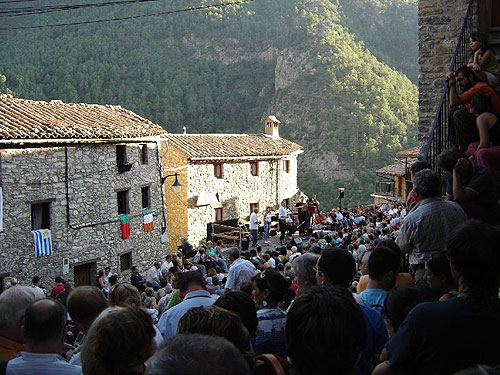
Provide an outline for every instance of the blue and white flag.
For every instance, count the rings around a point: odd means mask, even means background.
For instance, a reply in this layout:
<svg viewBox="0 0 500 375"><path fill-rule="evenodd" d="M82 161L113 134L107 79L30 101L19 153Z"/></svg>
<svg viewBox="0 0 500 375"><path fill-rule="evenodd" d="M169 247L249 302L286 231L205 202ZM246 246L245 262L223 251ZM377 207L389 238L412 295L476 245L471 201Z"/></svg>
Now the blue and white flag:
<svg viewBox="0 0 500 375"><path fill-rule="evenodd" d="M34 244L35 255L37 258L43 256L48 256L52 255L52 245L50 233L50 229L40 229L32 231L33 238Z"/></svg>

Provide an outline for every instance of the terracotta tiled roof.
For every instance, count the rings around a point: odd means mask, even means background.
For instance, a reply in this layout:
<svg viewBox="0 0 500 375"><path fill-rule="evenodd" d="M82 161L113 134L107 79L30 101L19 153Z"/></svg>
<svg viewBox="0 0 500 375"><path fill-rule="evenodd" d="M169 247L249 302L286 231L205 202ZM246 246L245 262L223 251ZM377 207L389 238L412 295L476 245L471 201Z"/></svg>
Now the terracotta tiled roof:
<svg viewBox="0 0 500 375"><path fill-rule="evenodd" d="M302 146L288 140L281 138L274 139L262 134L167 134L166 138L170 140L175 146L179 148L187 154L189 158L214 158L256 156L282 156L291 154L292 152L301 150Z"/></svg>
<svg viewBox="0 0 500 375"><path fill-rule="evenodd" d="M409 149L400 151L394 156L397 158L405 158L409 157L414 158L418 158L420 153L420 147L416 146Z"/></svg>
<svg viewBox="0 0 500 375"><path fill-rule="evenodd" d="M34 139L41 140L48 139L105 139L149 137L164 134L165 130L148 120L143 118L136 114L119 106L76 103L65 103L58 101L45 102L21 99L1 94L0 99L0 140L11 140Z"/></svg>
<svg viewBox="0 0 500 375"><path fill-rule="evenodd" d="M391 165L385 166L377 170L376 173L378 175L395 176L399 176L403 177L406 173L405 169L406 163L403 161L397 161L397 162ZM416 158L408 158L407 160L407 164L408 168L415 162L419 159Z"/></svg>

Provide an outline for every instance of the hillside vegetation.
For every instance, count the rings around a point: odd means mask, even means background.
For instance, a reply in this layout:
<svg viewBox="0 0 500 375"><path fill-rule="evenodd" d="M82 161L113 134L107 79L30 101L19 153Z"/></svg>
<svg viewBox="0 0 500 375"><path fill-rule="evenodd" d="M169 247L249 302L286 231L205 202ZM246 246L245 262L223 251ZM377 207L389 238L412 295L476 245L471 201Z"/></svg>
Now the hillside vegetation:
<svg viewBox="0 0 500 375"><path fill-rule="evenodd" d="M246 4L218 9L188 12L116 22L38 29L0 31L0 72L6 76L6 82L0 81L0 90L12 89L16 96L41 100L60 99L66 102L82 102L119 104L161 125L170 132L180 132L184 125L189 133L254 133L263 131L263 120L267 114L276 114L282 123L281 134L303 145L306 150L300 158L299 185L308 194L318 194L319 201L331 207L337 186L346 186L346 204L368 203L375 181L375 170L392 161L393 153L416 143L417 89L409 78L415 80L416 42L416 1L392 0L256 0ZM152 2L103 8L68 11L21 17L2 17L2 28L119 17L199 6L200 1L153 1ZM65 3L52 0L36 2L37 6ZM406 25L398 34L402 16Z"/></svg>

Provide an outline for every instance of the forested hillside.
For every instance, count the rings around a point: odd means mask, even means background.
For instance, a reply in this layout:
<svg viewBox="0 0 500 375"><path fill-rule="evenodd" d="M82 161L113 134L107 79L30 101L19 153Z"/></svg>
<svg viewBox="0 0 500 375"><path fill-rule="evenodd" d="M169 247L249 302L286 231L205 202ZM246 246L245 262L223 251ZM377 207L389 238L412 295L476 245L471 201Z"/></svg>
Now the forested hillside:
<svg viewBox="0 0 500 375"><path fill-rule="evenodd" d="M180 132L184 125L189 133L230 132L263 132L262 120L268 114L276 114L282 123L281 134L303 145L306 151L300 158L299 186L308 194L317 193L319 201L331 205L337 187L345 186L348 205L370 201L369 194L373 189L376 169L391 162L394 152L416 143L417 97L416 88L407 77L416 79L416 0L258 0L237 6L187 12L115 22L37 29L11 30L16 27L77 22L171 11L200 5L200 1L158 0L145 3L74 10L13 17L0 16L0 32L0 71L7 79L3 84L0 76L0 90L12 89L16 96L41 100L60 99L66 102L82 102L119 104L161 125L170 132ZM34 5L28 2L2 4L2 9ZM36 7L65 3L59 0L36 1ZM212 5L217 1L201 1Z"/></svg>

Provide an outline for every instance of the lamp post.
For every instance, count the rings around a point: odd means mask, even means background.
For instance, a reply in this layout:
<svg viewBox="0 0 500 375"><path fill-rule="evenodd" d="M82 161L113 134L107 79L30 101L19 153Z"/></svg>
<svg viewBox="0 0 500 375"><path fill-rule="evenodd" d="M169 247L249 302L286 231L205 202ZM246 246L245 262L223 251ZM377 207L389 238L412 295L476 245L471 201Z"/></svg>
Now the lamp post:
<svg viewBox="0 0 500 375"><path fill-rule="evenodd" d="M171 187L174 192L177 193L180 191L182 186L178 180L178 174L176 173L174 174L170 174L165 176L161 178L162 184L163 184L168 177L174 177L175 175L175 180Z"/></svg>
<svg viewBox="0 0 500 375"><path fill-rule="evenodd" d="M338 192L339 206L339 210L342 211L342 198L344 198L344 193L345 189L343 188L338 188Z"/></svg>

